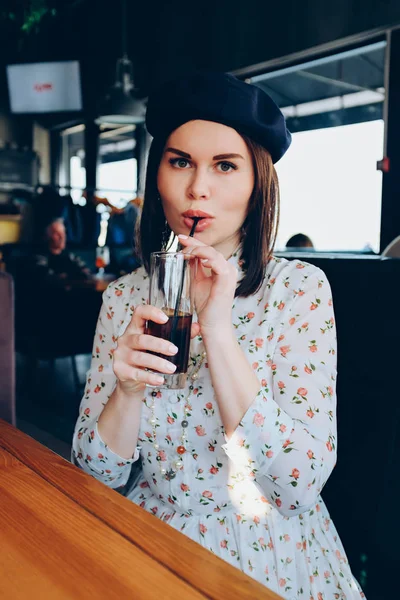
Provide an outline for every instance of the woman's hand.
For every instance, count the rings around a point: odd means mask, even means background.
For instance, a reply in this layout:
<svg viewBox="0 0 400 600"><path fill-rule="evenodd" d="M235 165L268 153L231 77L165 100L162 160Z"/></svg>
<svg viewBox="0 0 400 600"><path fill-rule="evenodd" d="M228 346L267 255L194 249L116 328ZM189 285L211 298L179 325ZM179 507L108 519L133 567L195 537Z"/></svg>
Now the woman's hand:
<svg viewBox="0 0 400 600"><path fill-rule="evenodd" d="M185 248L182 253L199 258L197 272L194 282L194 301L202 336L206 335L208 331L224 328L230 330L232 326L231 313L237 282L237 269L225 259L221 253L194 238L179 235L179 241Z"/></svg>
<svg viewBox="0 0 400 600"><path fill-rule="evenodd" d="M154 386L161 385L164 381L163 376L146 371L147 368L161 373L170 374L175 372L176 366L166 359L170 356L174 356L178 350L171 342L145 333L146 321L151 321L161 324L167 322L168 318L160 309L149 305L140 305L135 310L130 323L125 332L118 340L116 349L113 355L113 369L118 381L118 386L124 393L132 394L143 389L146 384ZM199 334L199 327L196 322L192 327L191 338ZM149 351L165 355L165 359L149 353Z"/></svg>

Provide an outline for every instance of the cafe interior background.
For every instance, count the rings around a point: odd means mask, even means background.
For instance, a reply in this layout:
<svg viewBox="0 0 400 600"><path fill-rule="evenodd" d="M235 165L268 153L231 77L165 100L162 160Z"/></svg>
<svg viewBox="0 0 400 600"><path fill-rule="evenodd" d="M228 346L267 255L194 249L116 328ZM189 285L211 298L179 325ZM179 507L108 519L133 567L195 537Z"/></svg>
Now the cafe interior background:
<svg viewBox="0 0 400 600"><path fill-rule="evenodd" d="M142 122L149 91L160 82L197 67L228 71L265 89L282 108L293 136L293 148L277 166L281 187L281 220L276 248L277 256L300 257L323 268L331 281L338 331L338 398L339 460L323 494L348 554L352 568L369 598L382 598L382 577L400 563L399 530L392 517L400 490L397 461L400 448L398 386L398 368L400 252L392 242L400 233L400 5L398 1L350 0L298 0L202 3L68 0L2 1L0 9L0 250L2 275L0 293L0 334L1 416L67 458L91 354L92 339L104 285L138 264L133 245L135 219L140 215L146 158L150 140ZM26 268L39 243L35 226L50 216L64 216L68 249L85 262L95 281L91 286L77 285L58 294L45 293ZM311 237L314 248L286 248L286 241L299 231ZM85 308L77 314L77 302Z"/></svg>

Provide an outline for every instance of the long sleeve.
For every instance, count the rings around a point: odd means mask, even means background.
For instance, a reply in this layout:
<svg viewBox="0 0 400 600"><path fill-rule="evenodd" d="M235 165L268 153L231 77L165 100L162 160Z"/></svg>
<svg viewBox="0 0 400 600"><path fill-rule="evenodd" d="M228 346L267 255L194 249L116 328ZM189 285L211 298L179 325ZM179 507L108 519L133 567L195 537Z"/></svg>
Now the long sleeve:
<svg viewBox="0 0 400 600"><path fill-rule="evenodd" d="M244 416L234 434L223 447L236 469L255 480L268 500L285 516L292 516L305 511L314 505L335 464L336 458L336 332L330 286L325 274L313 266L311 273L306 269L289 308L283 316L281 330L273 356L267 356L266 361L272 372L272 386L264 380L260 392Z"/></svg>
<svg viewBox="0 0 400 600"><path fill-rule="evenodd" d="M91 367L87 375L86 385L73 438L72 461L97 479L113 488L124 486L129 477L132 463L139 459L139 449L137 448L132 459L128 460L117 455L108 448L99 434L97 426L98 419L104 407L115 388L116 380L112 367L112 354L115 347L118 333L116 329L118 316L125 313L129 304L123 307L126 284L120 281L110 285L103 295L103 301L98 320L94 340ZM118 324L123 325L123 321Z"/></svg>

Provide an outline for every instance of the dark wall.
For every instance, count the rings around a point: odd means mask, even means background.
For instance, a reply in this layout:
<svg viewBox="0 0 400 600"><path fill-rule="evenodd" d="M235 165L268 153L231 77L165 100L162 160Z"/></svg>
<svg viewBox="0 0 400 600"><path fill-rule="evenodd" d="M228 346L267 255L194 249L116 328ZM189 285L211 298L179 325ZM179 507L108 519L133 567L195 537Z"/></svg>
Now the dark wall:
<svg viewBox="0 0 400 600"><path fill-rule="evenodd" d="M372 29L400 22L400 2L396 0L299 0L270 1L266 0L234 0L230 2L183 3L167 2L156 12L149 2L142 10L146 26L134 32L134 44L131 36L132 58L137 62L141 83L146 86L195 66L228 70L234 70L299 51ZM132 2L130 22L136 21Z"/></svg>
<svg viewBox="0 0 400 600"><path fill-rule="evenodd" d="M283 0L229 0L194 2L128 0L127 26L128 52L134 64L136 82L146 95L150 88L160 81L192 68L211 68L231 71L376 28L400 23L400 2L396 0ZM10 62L79 58L82 62L86 109L90 111L99 95L113 82L116 57L121 56L121 5L119 1L100 0L71 3L61 2L57 16L44 18L37 33L22 34L15 23L0 21L0 64ZM0 75L0 107L5 101L4 78Z"/></svg>

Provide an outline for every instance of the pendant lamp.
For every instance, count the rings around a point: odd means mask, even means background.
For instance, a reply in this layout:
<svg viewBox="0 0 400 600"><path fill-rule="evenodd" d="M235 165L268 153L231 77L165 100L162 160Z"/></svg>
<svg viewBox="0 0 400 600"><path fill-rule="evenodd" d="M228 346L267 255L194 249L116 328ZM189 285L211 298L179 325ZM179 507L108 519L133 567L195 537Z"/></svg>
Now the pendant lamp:
<svg viewBox="0 0 400 600"><path fill-rule="evenodd" d="M122 0L122 44L123 56L117 60L115 83L108 93L99 105L98 116L95 121L98 125L106 123L115 124L138 124L143 123L145 119L146 107L144 100L139 97L133 81L133 66L127 55L126 26L126 0Z"/></svg>

